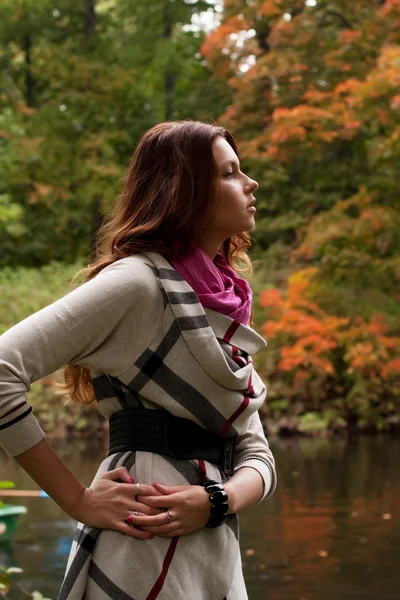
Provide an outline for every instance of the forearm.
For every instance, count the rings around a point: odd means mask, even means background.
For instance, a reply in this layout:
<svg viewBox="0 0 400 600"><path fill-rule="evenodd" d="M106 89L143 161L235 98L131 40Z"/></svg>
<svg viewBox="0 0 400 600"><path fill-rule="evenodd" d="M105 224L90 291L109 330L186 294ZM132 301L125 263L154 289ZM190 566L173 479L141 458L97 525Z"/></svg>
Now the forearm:
<svg viewBox="0 0 400 600"><path fill-rule="evenodd" d="M229 514L237 513L248 507L255 505L261 500L264 492L264 481L260 474L256 469L249 467L243 467L238 470L229 480L224 486L227 494L228 494Z"/></svg>
<svg viewBox="0 0 400 600"><path fill-rule="evenodd" d="M77 518L76 512L80 504L81 500L86 488L80 483L55 453L45 439L37 444L27 451L15 457L17 461L38 485L42 489L71 517Z"/></svg>

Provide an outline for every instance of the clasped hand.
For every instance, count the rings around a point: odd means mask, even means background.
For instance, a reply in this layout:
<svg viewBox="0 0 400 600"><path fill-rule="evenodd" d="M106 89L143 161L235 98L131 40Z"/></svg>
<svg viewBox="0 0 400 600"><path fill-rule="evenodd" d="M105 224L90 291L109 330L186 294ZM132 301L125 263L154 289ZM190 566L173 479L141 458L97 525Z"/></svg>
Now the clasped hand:
<svg viewBox="0 0 400 600"><path fill-rule="evenodd" d="M156 483L149 485L141 484L137 485L124 466L103 474L91 488L84 489L74 516L78 520L91 527L116 530L139 539L150 539L155 536L170 537L185 535L203 527L209 521L210 507L208 496L203 487L187 485L181 486L166 486Z"/></svg>

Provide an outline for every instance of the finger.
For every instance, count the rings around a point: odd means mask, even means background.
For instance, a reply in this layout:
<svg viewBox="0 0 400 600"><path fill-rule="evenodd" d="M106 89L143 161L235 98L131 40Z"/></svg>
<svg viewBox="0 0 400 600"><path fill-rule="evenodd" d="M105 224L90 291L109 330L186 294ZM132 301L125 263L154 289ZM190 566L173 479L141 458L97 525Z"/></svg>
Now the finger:
<svg viewBox="0 0 400 600"><path fill-rule="evenodd" d="M135 494L137 497L142 496L162 496L163 494L152 485L150 485L139 483L137 483L133 486L136 492Z"/></svg>
<svg viewBox="0 0 400 600"><path fill-rule="evenodd" d="M137 502L136 506L136 510L140 513L144 514L145 515L152 515L165 514L165 510L164 509L154 508L148 506L142 503Z"/></svg>
<svg viewBox="0 0 400 600"><path fill-rule="evenodd" d="M142 499L149 497L147 496L161 497L162 493L157 490L151 485L141 484L136 483L133 485L130 483L120 483L118 487L119 491L131 498L134 497Z"/></svg>
<svg viewBox="0 0 400 600"><path fill-rule="evenodd" d="M180 501L182 501L181 492L176 494L153 496L151 495L140 498L140 500L142 503L154 508L167 508L174 505Z"/></svg>
<svg viewBox="0 0 400 600"><path fill-rule="evenodd" d="M149 527L153 527L162 526L167 524L169 525L168 517L166 511L157 515L137 515L133 514L131 520L133 524L141 528L144 526Z"/></svg>
<svg viewBox="0 0 400 600"><path fill-rule="evenodd" d="M164 494L167 495L171 494L188 489L190 487L189 485L175 486L166 486L157 482L153 482L153 486L158 490Z"/></svg>
<svg viewBox="0 0 400 600"><path fill-rule="evenodd" d="M128 470L123 466L107 472L100 477L103 479L107 479L113 481L120 481L131 484L135 482L134 478L130 476Z"/></svg>
<svg viewBox="0 0 400 600"><path fill-rule="evenodd" d="M134 527L127 522L120 522L118 526L117 530L129 536L137 539L146 540L153 539L154 535L150 532L145 532L138 529ZM127 520L128 521L129 517Z"/></svg>

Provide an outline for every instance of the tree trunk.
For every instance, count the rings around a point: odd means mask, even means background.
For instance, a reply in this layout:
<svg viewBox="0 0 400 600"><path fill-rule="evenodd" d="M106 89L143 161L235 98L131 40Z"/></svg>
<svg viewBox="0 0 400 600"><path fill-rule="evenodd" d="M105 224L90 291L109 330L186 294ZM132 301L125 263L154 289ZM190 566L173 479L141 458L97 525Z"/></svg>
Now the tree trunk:
<svg viewBox="0 0 400 600"><path fill-rule="evenodd" d="M101 198L98 194L94 194L92 199L91 214L92 224L91 222L90 243L90 256L92 262L97 258L98 242L98 232L104 220L104 216L101 210Z"/></svg>
<svg viewBox="0 0 400 600"><path fill-rule="evenodd" d="M172 68L167 64L164 78L165 92L165 119L170 121L173 117L174 111L174 99L175 79L175 75ZM166 40L171 40L173 31L173 17L172 13L171 0L164 0L164 13L163 17L164 23L163 38Z"/></svg>
<svg viewBox="0 0 400 600"><path fill-rule="evenodd" d="M31 68L32 60L31 52L32 48L32 39L29 33L24 36L23 43L23 48L25 59L25 102L27 106L32 107L34 106L34 80L32 74Z"/></svg>
<svg viewBox="0 0 400 600"><path fill-rule="evenodd" d="M93 48L93 42L96 32L96 21L95 0L84 0L85 4L85 12L84 31L85 39L90 50Z"/></svg>
<svg viewBox="0 0 400 600"><path fill-rule="evenodd" d="M97 250L97 233L103 221L103 215L101 211L102 199L99 194L93 194L91 205L91 220L92 218L90 237L90 253L91 261L96 260ZM96 37L96 19L95 0L84 0L85 5L84 22L84 35L87 49L91 52L94 50Z"/></svg>

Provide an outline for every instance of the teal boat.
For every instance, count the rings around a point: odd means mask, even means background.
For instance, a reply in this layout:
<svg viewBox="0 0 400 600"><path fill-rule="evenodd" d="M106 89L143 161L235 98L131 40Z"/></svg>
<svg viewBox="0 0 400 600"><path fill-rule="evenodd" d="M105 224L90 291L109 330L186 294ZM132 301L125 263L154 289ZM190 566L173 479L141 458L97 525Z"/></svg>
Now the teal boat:
<svg viewBox="0 0 400 600"><path fill-rule="evenodd" d="M25 506L5 504L0 504L0 543L5 542L10 540L15 532L18 522L20 515L27 513L27 509Z"/></svg>

